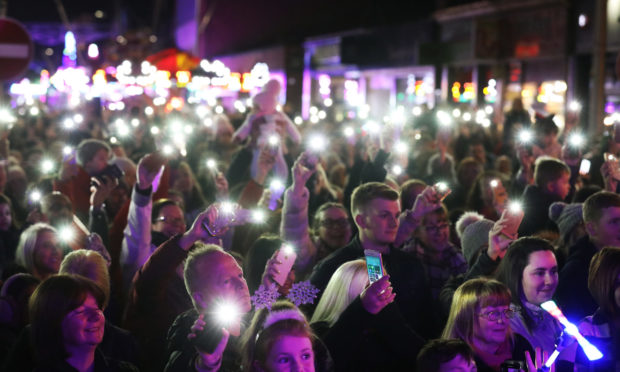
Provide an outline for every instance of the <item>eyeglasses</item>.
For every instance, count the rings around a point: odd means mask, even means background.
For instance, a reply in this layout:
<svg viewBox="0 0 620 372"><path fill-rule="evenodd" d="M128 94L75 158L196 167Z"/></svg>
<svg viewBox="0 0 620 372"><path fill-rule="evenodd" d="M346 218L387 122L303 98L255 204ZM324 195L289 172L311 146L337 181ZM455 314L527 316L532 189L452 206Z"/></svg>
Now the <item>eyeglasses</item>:
<svg viewBox="0 0 620 372"><path fill-rule="evenodd" d="M163 216L161 216L156 219L157 222L163 222L169 224L178 226L182 225L185 226L185 220L182 218L170 218Z"/></svg>
<svg viewBox="0 0 620 372"><path fill-rule="evenodd" d="M504 319L512 319L515 315L515 311L514 311L510 309L506 309L502 311L490 311L483 313L481 313L478 315L490 321L497 321L502 315Z"/></svg>
<svg viewBox="0 0 620 372"><path fill-rule="evenodd" d="M434 225L426 226L424 227L426 231L430 233L437 232L441 230L443 230L449 227L449 224L447 223L442 223L438 225Z"/></svg>
<svg viewBox="0 0 620 372"><path fill-rule="evenodd" d="M344 228L348 226L349 226L349 222L346 218L336 219L331 219L327 218L321 221L320 222L320 226L326 228Z"/></svg>

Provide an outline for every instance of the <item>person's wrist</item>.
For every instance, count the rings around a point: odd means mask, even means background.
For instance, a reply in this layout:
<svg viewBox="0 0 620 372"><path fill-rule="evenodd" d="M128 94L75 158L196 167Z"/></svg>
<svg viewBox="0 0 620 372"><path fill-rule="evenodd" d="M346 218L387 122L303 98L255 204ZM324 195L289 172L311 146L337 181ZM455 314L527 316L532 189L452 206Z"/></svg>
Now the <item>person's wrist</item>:
<svg viewBox="0 0 620 372"><path fill-rule="evenodd" d="M222 357L221 356L213 363L206 363L203 357L199 354L197 358L196 357L195 366L197 371L213 371L217 370L220 365L222 361Z"/></svg>

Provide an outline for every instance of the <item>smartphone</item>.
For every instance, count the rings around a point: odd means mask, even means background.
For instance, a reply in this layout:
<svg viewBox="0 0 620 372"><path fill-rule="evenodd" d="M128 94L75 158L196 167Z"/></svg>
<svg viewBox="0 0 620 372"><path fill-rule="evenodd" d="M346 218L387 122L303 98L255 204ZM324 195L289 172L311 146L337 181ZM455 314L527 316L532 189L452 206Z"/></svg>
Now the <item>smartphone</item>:
<svg viewBox="0 0 620 372"><path fill-rule="evenodd" d="M382 257L380 253L373 250L364 250L369 280L371 284L375 282L380 279L384 275L383 270Z"/></svg>
<svg viewBox="0 0 620 372"><path fill-rule="evenodd" d="M500 366L500 371L503 372L519 372L523 371L525 367L523 363L523 362L515 360L505 360Z"/></svg>
<svg viewBox="0 0 620 372"><path fill-rule="evenodd" d="M604 160L607 161L617 161L617 160L616 156L611 153L605 152L604 155Z"/></svg>
<svg viewBox="0 0 620 372"><path fill-rule="evenodd" d="M506 218L507 223L502 232L503 234L512 239L517 237L518 230L524 216L524 212L523 211L521 205L516 205L518 204L514 202L509 204L509 206L503 213Z"/></svg>
<svg viewBox="0 0 620 372"><path fill-rule="evenodd" d="M438 182L434 185L433 186L434 190L438 196L439 197L439 201L442 201L451 191L447 183L443 182Z"/></svg>
<svg viewBox="0 0 620 372"><path fill-rule="evenodd" d="M309 151L306 151L303 159L302 160L302 165L303 165L310 170L314 170L319 162L319 158L317 154L313 152Z"/></svg>
<svg viewBox="0 0 620 372"><path fill-rule="evenodd" d="M591 161L587 159L582 159L579 169L579 174L583 176L589 174L591 166Z"/></svg>
<svg viewBox="0 0 620 372"><path fill-rule="evenodd" d="M190 340L190 343L198 349L202 351L207 353L212 354L217 346L220 342L223 336L222 331L222 325L214 320L205 322L207 323L202 331L199 331L196 335L196 337ZM212 314L208 314L205 316L212 316Z"/></svg>
<svg viewBox="0 0 620 372"><path fill-rule="evenodd" d="M294 250L290 244L285 243L279 250L276 259L282 263L279 266L279 273L273 279L281 286L283 286L293 266L297 256Z"/></svg>

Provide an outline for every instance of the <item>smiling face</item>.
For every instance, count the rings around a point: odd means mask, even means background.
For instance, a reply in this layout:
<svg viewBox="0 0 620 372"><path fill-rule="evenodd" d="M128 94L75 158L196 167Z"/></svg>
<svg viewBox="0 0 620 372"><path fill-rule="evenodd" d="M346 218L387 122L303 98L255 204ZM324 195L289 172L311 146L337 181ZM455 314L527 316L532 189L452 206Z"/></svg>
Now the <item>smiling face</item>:
<svg viewBox="0 0 620 372"><path fill-rule="evenodd" d="M482 315L497 311L502 313L510 308L507 304L503 306L490 306L481 308L479 312L478 311L477 321L474 327L474 339L480 340L483 343L489 344L490 343L500 344L506 341L510 330L509 319L502 315L497 320L493 321Z"/></svg>
<svg viewBox="0 0 620 372"><path fill-rule="evenodd" d="M450 231L450 226L446 214L441 210L436 211L428 214L424 217L422 226L419 229L419 238L424 246L439 251L443 251L448 246Z"/></svg>
<svg viewBox="0 0 620 372"><path fill-rule="evenodd" d="M264 372L314 372L314 355L311 341L308 337L284 335L277 339L269 351L265 363Z"/></svg>
<svg viewBox="0 0 620 372"><path fill-rule="evenodd" d="M102 341L104 333L105 318L94 297L89 293L83 303L64 317L61 327L62 327L63 340L66 349L70 349L76 347L90 346L95 347Z"/></svg>
<svg viewBox="0 0 620 372"><path fill-rule="evenodd" d="M55 233L51 231L42 231L38 234L35 248L33 253L34 267L35 272L32 274L42 279L52 274L58 273L63 256L61 247L59 246L57 237Z"/></svg>
<svg viewBox="0 0 620 372"><path fill-rule="evenodd" d="M396 236L399 224L400 205L398 200L391 200L378 198L371 201L363 211L354 218L360 230L360 234L364 235L368 240L372 241L376 244L392 244Z"/></svg>
<svg viewBox="0 0 620 372"><path fill-rule="evenodd" d="M530 254L529 257L528 265L524 268L522 282L523 293L527 301L535 305L539 305L551 299L557 287L558 281L558 269L555 255L550 251L537 251Z"/></svg>
<svg viewBox="0 0 620 372"><path fill-rule="evenodd" d="M12 220L11 210L9 205L5 203L1 203L3 204L0 204L0 231L6 231L10 228Z"/></svg>
<svg viewBox="0 0 620 372"><path fill-rule="evenodd" d="M320 238L328 248L335 250L344 246L351 240L351 228L349 222L347 213L342 209L337 207L333 207L322 211L319 217L319 224L318 233Z"/></svg>

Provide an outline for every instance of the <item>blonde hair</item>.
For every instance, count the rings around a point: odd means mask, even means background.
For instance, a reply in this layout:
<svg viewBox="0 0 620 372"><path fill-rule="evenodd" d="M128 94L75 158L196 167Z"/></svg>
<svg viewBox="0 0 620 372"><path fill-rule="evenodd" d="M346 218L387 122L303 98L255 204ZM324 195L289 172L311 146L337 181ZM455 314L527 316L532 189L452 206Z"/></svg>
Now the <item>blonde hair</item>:
<svg viewBox="0 0 620 372"><path fill-rule="evenodd" d="M340 315L346 308L364 289L368 281L368 275L366 269L366 264L364 260L359 259L353 261L347 262L341 265L332 276L323 294L311 319L311 323L322 322L328 322L330 327L337 321Z"/></svg>
<svg viewBox="0 0 620 372"><path fill-rule="evenodd" d="M477 326L479 313L482 308L490 306L508 306L511 302L511 295L508 287L496 280L485 278L477 278L466 281L455 292L452 302L449 317L442 335L442 339L461 339L473 346L474 331Z"/></svg>
<svg viewBox="0 0 620 372"><path fill-rule="evenodd" d="M56 234L56 229L50 225L45 223L36 223L25 230L21 233L18 245L16 251L15 261L20 265L21 265L27 269L29 273L34 273L35 268L34 257L35 252L40 233L48 231Z"/></svg>
<svg viewBox="0 0 620 372"><path fill-rule="evenodd" d="M79 249L66 255L62 262L59 270L59 274L71 274L83 276L95 282L101 289L105 297L103 305L103 308L107 307L110 296L110 279L106 260L99 252L83 249Z"/></svg>

